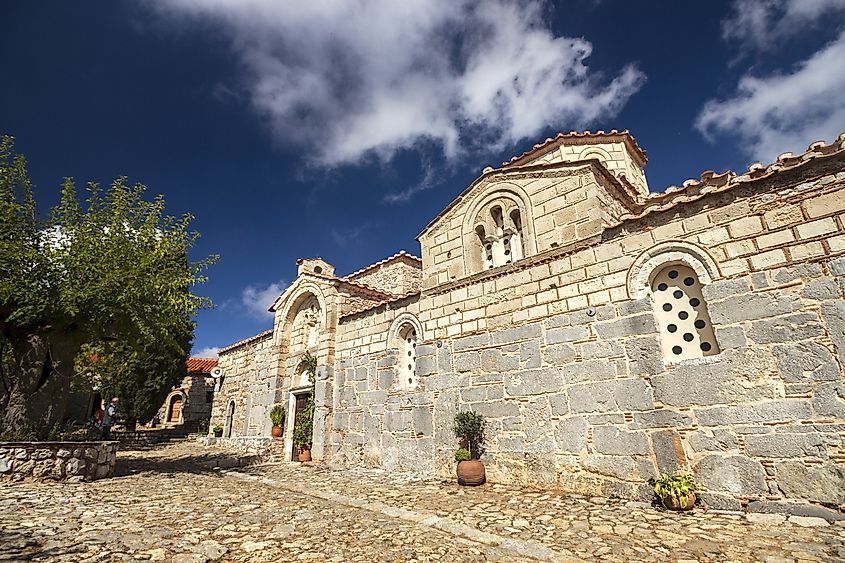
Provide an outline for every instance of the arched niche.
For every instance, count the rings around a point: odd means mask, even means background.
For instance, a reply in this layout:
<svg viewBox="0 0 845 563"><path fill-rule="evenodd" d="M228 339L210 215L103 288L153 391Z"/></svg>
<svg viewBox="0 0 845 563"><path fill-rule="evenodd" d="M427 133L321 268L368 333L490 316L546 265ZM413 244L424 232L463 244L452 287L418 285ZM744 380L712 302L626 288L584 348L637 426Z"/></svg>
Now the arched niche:
<svg viewBox="0 0 845 563"><path fill-rule="evenodd" d="M682 241L667 241L648 248L637 257L629 269L627 277L627 284L628 294L631 299L641 299L648 296L655 277L663 267L675 264L688 266L694 271L700 283L706 285L721 277L715 260L706 250L694 244Z"/></svg>

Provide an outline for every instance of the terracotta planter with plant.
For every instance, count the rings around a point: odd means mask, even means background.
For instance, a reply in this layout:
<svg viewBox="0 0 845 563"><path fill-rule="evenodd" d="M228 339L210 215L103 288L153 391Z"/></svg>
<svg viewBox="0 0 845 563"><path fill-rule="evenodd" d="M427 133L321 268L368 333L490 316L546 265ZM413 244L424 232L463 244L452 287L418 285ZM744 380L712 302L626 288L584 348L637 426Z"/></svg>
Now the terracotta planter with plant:
<svg viewBox="0 0 845 563"><path fill-rule="evenodd" d="M281 437L283 434L283 427L286 410L282 405L276 404L270 412L270 417L272 425L271 434L272 437Z"/></svg>
<svg viewBox="0 0 845 563"><path fill-rule="evenodd" d="M664 507L671 510L683 511L692 510L696 501L696 492L703 489L695 480L693 474L687 471L678 471L670 475L665 474L655 481L654 488L655 493L660 499Z"/></svg>
<svg viewBox="0 0 845 563"><path fill-rule="evenodd" d="M212 429L212 430L214 437L222 437L223 431L223 427L219 425L215 425Z"/></svg>
<svg viewBox="0 0 845 563"><path fill-rule="evenodd" d="M479 459L482 452L481 444L484 438L485 421L482 415L469 411L465 411L456 414L454 421L454 435L459 439L461 447L455 453L455 459L458 463L456 470L459 485L474 486L483 484L486 480L486 474L484 465Z"/></svg>
<svg viewBox="0 0 845 563"><path fill-rule="evenodd" d="M311 387L305 406L302 409L295 412L293 434L293 444L299 453L298 458L300 462L311 461L311 449L313 436L314 400L317 359L307 351L303 358L307 367L307 371Z"/></svg>

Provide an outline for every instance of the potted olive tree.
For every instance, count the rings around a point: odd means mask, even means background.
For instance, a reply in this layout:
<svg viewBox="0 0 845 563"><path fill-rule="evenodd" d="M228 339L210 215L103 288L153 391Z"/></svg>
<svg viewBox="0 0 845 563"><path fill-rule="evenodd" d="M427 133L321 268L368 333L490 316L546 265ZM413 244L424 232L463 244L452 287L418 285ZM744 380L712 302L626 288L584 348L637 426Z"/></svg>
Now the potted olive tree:
<svg viewBox="0 0 845 563"><path fill-rule="evenodd" d="M458 463L456 471L459 485L475 486L483 484L486 479L485 469L483 464L479 459L481 452L481 444L484 438L485 421L482 415L469 411L456 413L454 421L454 434L459 439L461 447L455 452L455 459Z"/></svg>
<svg viewBox="0 0 845 563"><path fill-rule="evenodd" d="M668 509L682 511L691 510L696 502L696 492L703 489L696 481L692 473L687 471L678 471L670 475L665 474L655 481L654 488L655 493L661 500L664 507Z"/></svg>
<svg viewBox="0 0 845 563"><path fill-rule="evenodd" d="M286 411L286 410L282 405L276 404L270 412L270 417L272 425L271 434L272 437L281 437L283 434L283 427Z"/></svg>
<svg viewBox="0 0 845 563"><path fill-rule="evenodd" d="M212 430L214 437L222 437L223 431L224 430L223 426L222 426L218 424L213 427Z"/></svg>

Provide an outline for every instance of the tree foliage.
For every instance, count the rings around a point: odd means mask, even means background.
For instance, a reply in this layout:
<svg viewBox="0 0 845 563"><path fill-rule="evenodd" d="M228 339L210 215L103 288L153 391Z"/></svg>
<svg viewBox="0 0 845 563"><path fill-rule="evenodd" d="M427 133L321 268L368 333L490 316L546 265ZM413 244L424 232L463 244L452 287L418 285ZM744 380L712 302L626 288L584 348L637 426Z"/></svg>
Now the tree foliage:
<svg viewBox="0 0 845 563"><path fill-rule="evenodd" d="M313 439L313 422L315 407L314 399L317 359L307 351L303 357L308 375L311 388L304 407L295 414L294 428L293 433L293 442L296 447L300 449L310 449Z"/></svg>
<svg viewBox="0 0 845 563"><path fill-rule="evenodd" d="M199 235L189 229L191 216L174 217L164 214L164 198L144 199L146 188L118 177L107 190L94 183L87 184L87 197L82 201L70 177L63 182L60 202L45 219L39 218L24 158L14 153L13 138L3 136L0 144L0 353L3 363L0 403L4 408L3 425L10 430L32 423L41 430L61 421L71 381L80 386L95 385L106 395L120 396L123 415L142 419L152 414L169 388L183 374L194 326L193 314L211 303L191 291L206 279L202 274L216 257L190 263L188 253Z"/></svg>

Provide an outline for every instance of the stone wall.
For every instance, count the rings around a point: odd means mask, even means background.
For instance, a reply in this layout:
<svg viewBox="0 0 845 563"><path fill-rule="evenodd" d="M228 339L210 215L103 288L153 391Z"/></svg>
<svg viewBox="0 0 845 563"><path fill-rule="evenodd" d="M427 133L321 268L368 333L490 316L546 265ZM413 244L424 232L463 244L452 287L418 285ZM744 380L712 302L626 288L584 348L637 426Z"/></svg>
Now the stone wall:
<svg viewBox="0 0 845 563"><path fill-rule="evenodd" d="M420 289L422 276L420 267L417 261L405 256L400 256L399 258L371 269L359 275L350 276L348 279L364 284L395 295L403 295Z"/></svg>
<svg viewBox="0 0 845 563"><path fill-rule="evenodd" d="M0 479L16 481L25 480L53 480L73 482L90 481L112 476L115 466L118 441L106 442L0 442Z"/></svg>
<svg viewBox="0 0 845 563"><path fill-rule="evenodd" d="M161 423L166 424L171 400L174 393L179 393L183 400L182 405L182 422L197 421L210 418L212 410L214 387L214 379L205 374L194 374L184 377L180 384L173 388L173 393L168 395L157 414Z"/></svg>

